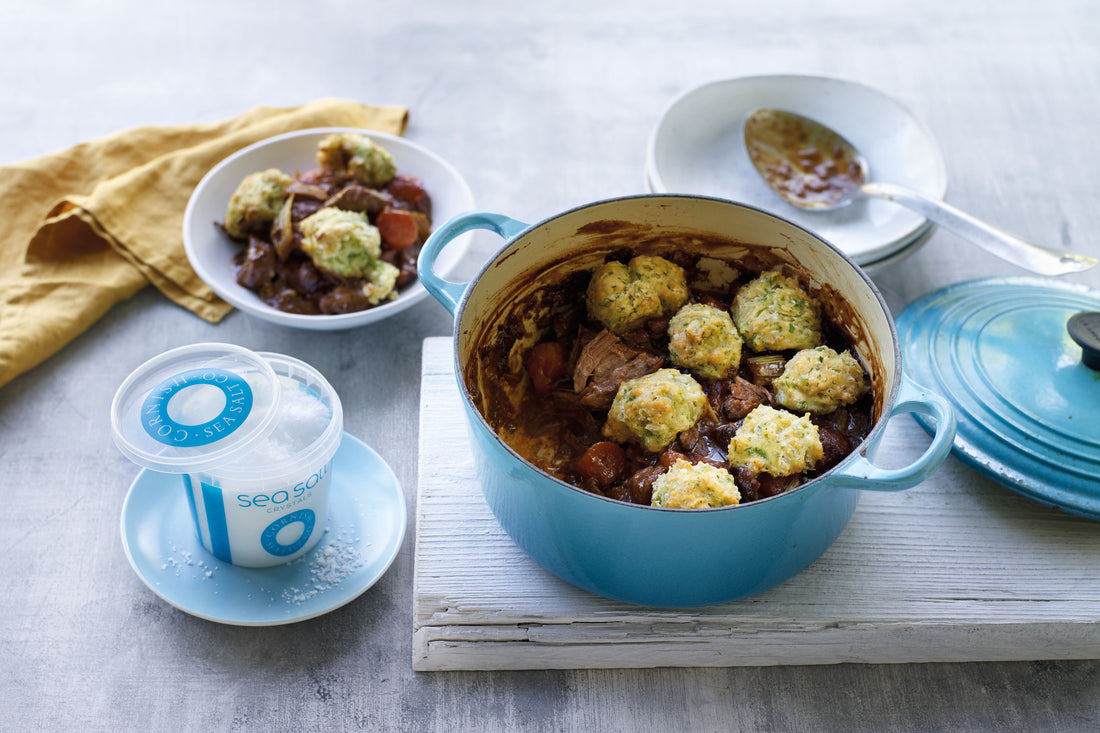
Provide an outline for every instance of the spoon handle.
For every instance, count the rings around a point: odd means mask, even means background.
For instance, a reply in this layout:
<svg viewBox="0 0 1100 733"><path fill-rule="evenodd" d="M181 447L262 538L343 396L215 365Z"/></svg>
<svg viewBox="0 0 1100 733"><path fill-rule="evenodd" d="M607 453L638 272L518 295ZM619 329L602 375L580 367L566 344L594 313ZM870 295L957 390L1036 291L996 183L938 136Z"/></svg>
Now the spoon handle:
<svg viewBox="0 0 1100 733"><path fill-rule="evenodd" d="M907 207L936 223L966 238L1002 259L1034 272L1046 275L1057 275L1085 270L1098 263L1095 258L1075 254L1054 252L1027 242L989 225L944 202L928 198L916 192L893 184L872 182L864 184L858 189L865 195L885 199Z"/></svg>

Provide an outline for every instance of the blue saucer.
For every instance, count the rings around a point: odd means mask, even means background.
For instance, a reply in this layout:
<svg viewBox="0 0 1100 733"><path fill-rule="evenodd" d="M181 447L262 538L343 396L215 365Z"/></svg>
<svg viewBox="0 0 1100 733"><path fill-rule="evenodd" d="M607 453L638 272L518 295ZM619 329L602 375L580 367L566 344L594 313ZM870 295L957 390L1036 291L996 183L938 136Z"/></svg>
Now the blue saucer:
<svg viewBox="0 0 1100 733"><path fill-rule="evenodd" d="M129 562L143 582L159 597L182 611L207 620L233 625L262 626L292 623L325 614L354 600L382 577L398 554L407 525L404 494L390 468L374 451L346 432L333 460L329 514L324 537L312 552L288 564L267 568L242 568L220 561L201 546L189 513L180 477L142 469L131 486L124 502L121 519L122 542Z"/></svg>

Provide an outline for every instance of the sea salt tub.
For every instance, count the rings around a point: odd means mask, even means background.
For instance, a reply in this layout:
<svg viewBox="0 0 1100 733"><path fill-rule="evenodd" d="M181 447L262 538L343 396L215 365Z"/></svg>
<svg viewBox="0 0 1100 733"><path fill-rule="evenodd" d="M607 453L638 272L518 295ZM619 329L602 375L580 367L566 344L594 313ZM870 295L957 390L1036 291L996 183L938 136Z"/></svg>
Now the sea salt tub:
<svg viewBox="0 0 1100 733"><path fill-rule="evenodd" d="M321 539L327 517L332 460L342 438L343 421L341 400L326 379L313 367L293 357L267 352L255 352L228 343L193 344L166 352L138 367L121 385L112 403L111 414L113 436L121 451L137 464L159 472L180 474L200 543L218 559L242 567L266 567L287 563L309 552Z"/></svg>

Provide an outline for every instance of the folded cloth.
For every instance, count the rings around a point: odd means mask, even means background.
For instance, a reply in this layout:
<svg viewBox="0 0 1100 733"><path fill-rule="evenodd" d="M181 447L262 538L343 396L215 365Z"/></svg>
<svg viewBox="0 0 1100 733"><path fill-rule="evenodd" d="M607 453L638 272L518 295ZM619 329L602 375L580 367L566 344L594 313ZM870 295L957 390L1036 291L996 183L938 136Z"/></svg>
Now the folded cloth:
<svg viewBox="0 0 1100 733"><path fill-rule="evenodd" d="M323 126L351 126L400 135L406 130L407 110L402 107L376 107L345 100L320 100L299 107L285 108L258 107L223 122L159 127L141 127L80 144L66 150L0 168L0 218L5 223L0 236L0 387L55 353L103 315L115 303L128 298L150 282L173 301L215 324L231 309L200 280L190 266L183 247L182 220L191 192L205 173L219 161L244 146L286 131Z"/></svg>

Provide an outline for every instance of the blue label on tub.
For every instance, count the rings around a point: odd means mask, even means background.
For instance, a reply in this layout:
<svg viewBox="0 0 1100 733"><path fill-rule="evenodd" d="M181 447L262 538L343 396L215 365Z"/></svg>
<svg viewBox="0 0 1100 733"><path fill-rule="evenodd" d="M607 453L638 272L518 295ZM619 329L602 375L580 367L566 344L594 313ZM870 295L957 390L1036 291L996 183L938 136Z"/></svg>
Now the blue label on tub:
<svg viewBox="0 0 1100 733"><path fill-rule="evenodd" d="M161 382L146 398L141 408L141 422L146 432L157 441L166 445L185 447L193 447L211 444L231 434L245 421L253 406L253 393L247 382L238 375L226 370L214 368L201 368L182 372ZM183 390L204 385L216 388L224 395L225 401L218 414L200 424L182 424L173 419L168 412L168 405L172 398Z"/></svg>
<svg viewBox="0 0 1100 733"><path fill-rule="evenodd" d="M277 556L285 556L295 553L305 545L312 533L315 523L315 513L309 509L302 509L283 516L269 524L261 534L261 544L266 551ZM287 544L280 543L278 535L282 529L295 523L301 523L303 526L300 533L295 540Z"/></svg>
<svg viewBox="0 0 1100 733"><path fill-rule="evenodd" d="M212 554L219 559L229 563L233 563L231 545L229 537L227 517L221 489L217 487L204 482L200 482L203 501L209 535Z"/></svg>

